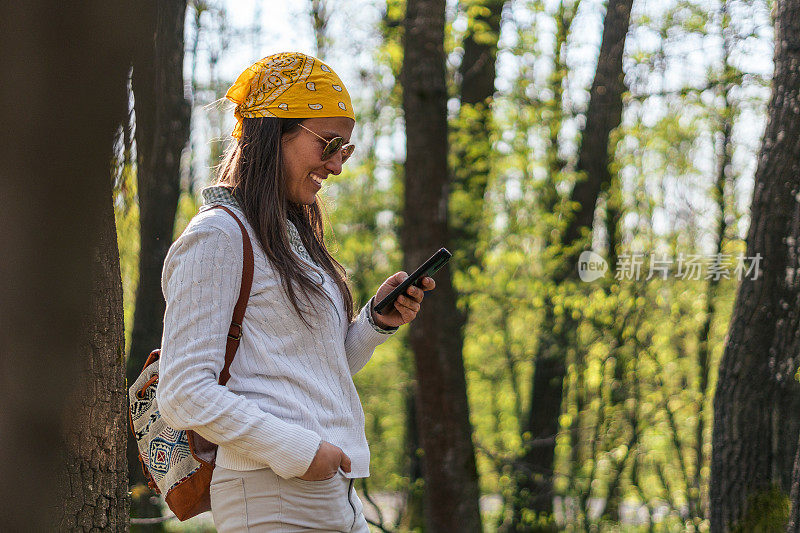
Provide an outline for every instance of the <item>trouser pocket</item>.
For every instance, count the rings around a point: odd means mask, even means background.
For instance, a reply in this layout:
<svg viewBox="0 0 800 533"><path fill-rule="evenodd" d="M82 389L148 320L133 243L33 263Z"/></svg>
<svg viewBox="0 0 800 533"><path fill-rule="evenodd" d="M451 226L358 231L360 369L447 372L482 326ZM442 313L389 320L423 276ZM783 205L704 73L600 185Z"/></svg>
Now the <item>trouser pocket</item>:
<svg viewBox="0 0 800 533"><path fill-rule="evenodd" d="M215 468L215 473L210 486L211 503L213 520L218 533L238 533L247 531L247 508L244 481L242 477L234 477L226 479L221 479L216 475L219 468ZM234 471L226 471L232 473Z"/></svg>
<svg viewBox="0 0 800 533"><path fill-rule="evenodd" d="M280 493L281 503L281 521L288 525L300 529L304 528L343 532L349 532L353 523L353 516L352 509L348 502L348 494L349 480L338 473L328 480L310 481L295 478L280 481L281 487Z"/></svg>

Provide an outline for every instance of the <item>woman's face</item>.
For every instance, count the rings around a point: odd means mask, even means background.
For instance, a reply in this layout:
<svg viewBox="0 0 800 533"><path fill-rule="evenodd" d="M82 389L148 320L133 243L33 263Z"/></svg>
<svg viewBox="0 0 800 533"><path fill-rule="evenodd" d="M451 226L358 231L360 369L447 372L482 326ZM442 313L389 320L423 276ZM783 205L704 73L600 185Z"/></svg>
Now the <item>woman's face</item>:
<svg viewBox="0 0 800 533"><path fill-rule="evenodd" d="M301 204L313 204L317 193L330 174L337 175L341 173L342 167L341 149L325 161L320 158L326 143L303 128L297 127L290 133L284 135L282 140L284 172L287 182L287 197L290 202ZM344 138L345 144L349 143L355 121L346 117L320 117L305 119L301 124L327 140L340 136Z"/></svg>

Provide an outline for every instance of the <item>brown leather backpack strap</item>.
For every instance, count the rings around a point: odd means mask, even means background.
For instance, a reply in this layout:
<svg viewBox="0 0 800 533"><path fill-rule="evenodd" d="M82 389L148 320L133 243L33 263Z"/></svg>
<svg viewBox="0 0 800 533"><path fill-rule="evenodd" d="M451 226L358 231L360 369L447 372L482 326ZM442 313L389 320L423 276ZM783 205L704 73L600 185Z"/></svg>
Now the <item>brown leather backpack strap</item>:
<svg viewBox="0 0 800 533"><path fill-rule="evenodd" d="M219 384L224 386L230 377L229 370L239 345L243 330L242 325L252 285L254 272L254 260L252 244L247 231L239 218L228 207L217 205L212 208L222 208L235 219L241 230L243 245L243 266L242 277L239 295L234 309L233 316L227 337L225 359L224 365L219 376Z"/></svg>

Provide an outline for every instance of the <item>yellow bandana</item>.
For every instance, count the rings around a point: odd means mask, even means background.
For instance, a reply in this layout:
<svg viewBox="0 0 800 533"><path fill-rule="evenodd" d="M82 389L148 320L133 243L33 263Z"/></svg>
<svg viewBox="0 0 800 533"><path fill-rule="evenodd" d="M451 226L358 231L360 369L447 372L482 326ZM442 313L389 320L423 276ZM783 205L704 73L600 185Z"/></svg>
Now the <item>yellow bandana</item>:
<svg viewBox="0 0 800 533"><path fill-rule="evenodd" d="M226 98L237 104L234 114L238 121L232 133L233 137L239 139L242 133L242 119L264 117L299 118L328 117L348 117L355 120L349 94L340 79L330 67L313 57L294 52L286 52L268 56L256 62L245 70L226 93Z"/></svg>

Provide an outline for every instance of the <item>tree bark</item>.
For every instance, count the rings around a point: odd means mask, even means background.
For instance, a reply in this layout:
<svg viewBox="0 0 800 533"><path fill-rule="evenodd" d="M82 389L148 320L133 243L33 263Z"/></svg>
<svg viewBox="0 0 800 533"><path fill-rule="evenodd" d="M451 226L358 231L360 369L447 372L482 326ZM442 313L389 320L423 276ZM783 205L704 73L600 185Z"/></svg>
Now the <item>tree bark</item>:
<svg viewBox="0 0 800 533"><path fill-rule="evenodd" d="M786 529L786 533L795 533L800 530L800 442L798 442L792 474L792 481L790 495L790 503L791 505L789 517Z"/></svg>
<svg viewBox="0 0 800 533"><path fill-rule="evenodd" d="M790 494L790 499L791 507L789 519L786 530L787 533L795 533L800 530L800 443L798 443L792 475L792 484Z"/></svg>
<svg viewBox="0 0 800 533"><path fill-rule="evenodd" d="M404 436L406 460L405 470L409 480L409 487L403 507L402 515L397 522L401 529L409 531L421 530L424 526L424 474L422 470L422 449L419 434L419 425L417 420L416 393L416 387L412 383L404 393L406 415Z"/></svg>
<svg viewBox="0 0 800 533"><path fill-rule="evenodd" d="M497 50L503 9L507 0L474 0L466 3L468 19L468 28L463 40L464 55L459 70L461 81L461 103L473 105L483 103L494 95L495 87ZM478 8L473 15L472 8Z"/></svg>
<svg viewBox="0 0 800 533"><path fill-rule="evenodd" d="M139 257L139 274L129 362L129 379L139 375L147 355L161 343L161 329L164 316L164 299L161 293L161 270L172 240L180 187L180 165L181 153L189 137L190 107L183 94L183 26L186 13L186 1L171 0L151 6L149 13L152 18L152 42L142 46L134 61L133 72L133 87L136 117L136 132L137 176L139 201L139 223L141 238Z"/></svg>
<svg viewBox="0 0 800 533"><path fill-rule="evenodd" d="M426 300L423 308L409 330L410 343L414 354L417 384L417 410L421 442L424 450L425 508L427 530L431 532L480 532L481 524L478 504L479 492L462 356L463 334L453 316L456 311L456 299L449 268L437 272L437 288ZM407 3L402 81L407 144L407 156L405 164L405 200L401 238L406 268L414 268L440 247L448 245L448 209L449 181L444 42L445 0L412 0Z"/></svg>
<svg viewBox="0 0 800 533"><path fill-rule="evenodd" d="M79 388L80 394L73 395L64 424L67 448L65 459L67 470L62 487L64 514L58 527L59 531L87 531L94 528L118 530L125 530L128 524L127 485L128 470L125 453L128 428L125 365L123 309L121 277L111 187L106 186L107 202L100 211L102 218L98 226L100 242L94 250L92 267L91 310L86 316L81 345L81 371L85 384Z"/></svg>
<svg viewBox="0 0 800 533"><path fill-rule="evenodd" d="M114 229L111 207L111 151L114 134L126 115L125 90L133 38L140 22L127 3L115 1L70 3L33 1L23 3L3 2L0 12L5 28L0 34L0 70L5 74L0 89L0 117L7 126L0 133L0 156L3 193L0 202L4 232L0 232L0 249L5 250L0 270L3 283L0 287L0 397L4 406L0 415L0 512L4 531L127 530L127 492L125 488L124 428L120 424L124 407L119 391L124 388L120 286L117 251L110 239ZM74 437L79 428L84 430L80 450L76 450Z"/></svg>
<svg viewBox="0 0 800 533"><path fill-rule="evenodd" d="M561 239L563 245L570 246L583 237L584 232L591 229L598 197L601 191L607 187L612 177L608 169L610 133L621 124L623 106L622 97L625 90L622 60L633 0L609 0L604 22L604 27L596 73L590 92L590 97L586 115L586 122L582 135L577 166L579 177L570 195L570 202L577 206ZM566 257L563 264L566 270L561 276L574 275L579 249ZM579 174L585 173L585 178Z"/></svg>
<svg viewBox="0 0 800 533"><path fill-rule="evenodd" d="M175 218L180 191L180 165L181 153L189 138L190 105L184 98L184 84L183 77L185 0L169 0L156 3L150 1L143 3L142 8L149 22L149 32L143 41L134 60L133 75L134 106L136 121L137 173L140 233L139 278L136 295L131 344L127 367L128 381L133 382L141 371L148 354L160 345L165 304L161 289L161 272L166 254L172 242ZM129 434L127 449L131 484L145 483L138 459L138 450L133 434ZM159 508L150 504L148 495L143 501L134 501L134 515L144 517L159 516Z"/></svg>
<svg viewBox="0 0 800 533"><path fill-rule="evenodd" d="M185 0L171 0L148 6L152 22L151 41L144 43L134 61L133 81L136 121L137 175L140 216L140 237L139 272L129 365L129 379L137 377L148 354L160 344L165 306L160 283L164 258L172 242L175 217L180 190L180 165L181 153L188 140L190 113L189 103L185 100L183 75Z"/></svg>
<svg viewBox="0 0 800 533"><path fill-rule="evenodd" d="M712 532L728 531L736 524L745 524L758 518L749 504L771 490L789 491L789 478L797 444L798 384L795 379L800 348L800 4L797 0L777 0L775 7L775 70L772 93L768 108L768 119L755 177L755 188L751 210L751 223L747 238L747 257L761 256L763 269L757 280L748 275L741 281L734 308L728 339L720 366L715 398L710 498Z"/></svg>
<svg viewBox="0 0 800 533"><path fill-rule="evenodd" d="M575 277L577 260L582 248L577 244L591 231L597 200L602 190L608 187L611 177L608 169L610 132L621 123L623 93L625 89L622 67L623 52L630 19L632 0L609 0L595 78L592 86L580 148L577 168L579 177L571 193L570 202L577 206L575 212L568 215L568 222L560 240L564 250L560 266L551 276L555 286ZM558 431L566 369L566 353L572 342L570 318L564 318L560 324L555 323L560 319L551 311L552 303L549 297L545 301L545 318L542 329L545 336L539 344L536 353L530 404L525 429L526 453L522 456L518 476L518 495L519 505L545 515L551 515L553 511L553 472L556 435Z"/></svg>

